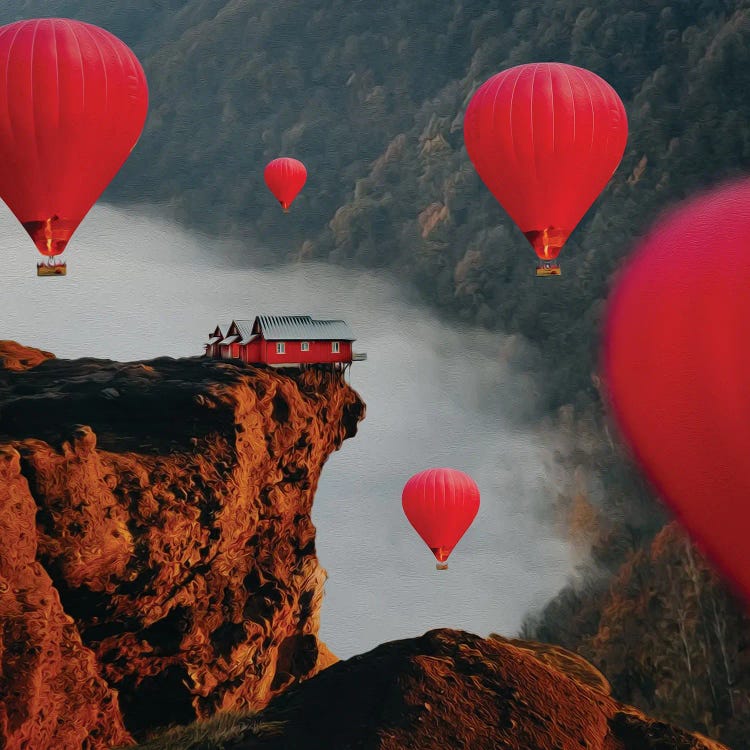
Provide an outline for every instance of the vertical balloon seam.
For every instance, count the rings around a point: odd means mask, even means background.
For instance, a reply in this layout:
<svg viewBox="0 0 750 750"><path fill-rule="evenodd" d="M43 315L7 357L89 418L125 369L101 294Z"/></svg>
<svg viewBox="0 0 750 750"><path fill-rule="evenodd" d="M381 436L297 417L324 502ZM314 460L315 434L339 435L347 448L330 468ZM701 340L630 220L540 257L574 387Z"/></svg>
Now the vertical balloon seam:
<svg viewBox="0 0 750 750"><path fill-rule="evenodd" d="M445 476L436 468L431 470L433 475L433 494L432 492L434 511L433 519L440 518L444 518L445 514ZM438 536L437 540L434 536L436 529L433 529L433 541L439 548L441 539ZM442 493L438 490L442 485Z"/></svg>
<svg viewBox="0 0 750 750"><path fill-rule="evenodd" d="M442 472L439 474L441 485L442 513L442 516L445 517L448 515L448 505L447 498L449 481L448 483L449 474Z"/></svg>
<svg viewBox="0 0 750 750"><path fill-rule="evenodd" d="M60 47L57 34L58 24L53 22L51 25L55 42L54 46L55 50L56 94L57 98L58 112L57 127L64 121L64 107L63 96L60 81ZM82 89L82 103L85 102L85 85L84 81L85 73L85 68L78 38L70 22L64 19L62 28L66 29L69 37L75 44L79 56L80 64L80 77ZM76 182L77 193L80 188L80 173L77 169L74 173ZM63 217L65 218L74 219L74 217Z"/></svg>
<svg viewBox="0 0 750 750"><path fill-rule="evenodd" d="M611 109L612 99L609 84L600 77L596 76L595 82L599 90L599 98L607 107L606 113L607 117L605 124L606 128L606 138L603 151L606 158L610 156L610 144L614 123L611 114ZM608 177L601 190L603 191L609 181Z"/></svg>
<svg viewBox="0 0 750 750"><path fill-rule="evenodd" d="M128 77L127 71L120 53L121 49L118 49L118 45L113 44L113 40L108 35L103 37L102 41L105 42L114 53L117 59L120 75L126 82ZM119 129L120 121L116 122L116 129ZM109 89L108 91L107 101L109 107ZM118 169L119 170L124 164L124 160Z"/></svg>
<svg viewBox="0 0 750 750"><path fill-rule="evenodd" d="M430 499L431 497L430 507L432 514L436 514L438 511L436 497L437 499L437 473L434 469L430 469L426 478L425 485L425 492L429 494Z"/></svg>
<svg viewBox="0 0 750 750"><path fill-rule="evenodd" d="M589 84L595 81L598 88L600 77L595 74L591 77L593 81L589 81L589 77L579 73L579 77L585 87L591 107L592 119L591 141L588 155L586 156L585 172L589 180L598 176L600 163L595 157L594 148L596 141L597 130L601 131L602 125L596 104L601 102L601 97L596 97L597 92L601 95L601 91L593 91ZM596 200L597 200L603 187L601 179L592 182L599 190L589 203L570 231L572 233ZM608 156L607 149L602 148L603 158ZM608 136L610 128L606 128Z"/></svg>
<svg viewBox="0 0 750 750"><path fill-rule="evenodd" d="M110 108L109 83L109 79L106 62L102 53L99 43L100 39L96 37L90 29L88 24L83 24L80 28L88 34L92 41L94 47L101 63L104 81L105 95L104 99L105 103L105 117L109 112Z"/></svg>
<svg viewBox="0 0 750 750"><path fill-rule="evenodd" d="M515 136L513 126L513 105L515 96L516 88L523 72L523 68L519 68L514 82L508 109L508 115L510 123L509 131L511 138L511 142L515 164L518 166L519 161ZM493 124L495 120L494 113L494 107L497 101L497 97L499 93L499 88L495 92L495 99L493 103L492 118ZM494 193L494 191L491 187L489 192ZM507 209L503 206L503 207L507 214Z"/></svg>
<svg viewBox="0 0 750 750"><path fill-rule="evenodd" d="M123 49L122 45L116 43L118 39L109 33L104 37L117 58L121 75L126 82L130 77L129 69L131 69L133 76L137 79L141 79L140 71L136 69L133 63L133 59L136 56L128 46ZM128 154L131 153L141 135L142 126L136 137L129 149ZM147 117L148 104L147 87L143 87L146 88L146 116L144 116L143 124L145 125L145 121ZM127 154L118 168L116 174L123 167L127 160ZM128 51L124 61L120 53Z"/></svg>
<svg viewBox="0 0 750 750"><path fill-rule="evenodd" d="M567 81L570 93L570 98L572 114L572 142L575 143L576 137L576 105L572 82L571 81L568 72L570 66L561 66L560 70L566 81Z"/></svg>
<svg viewBox="0 0 750 750"><path fill-rule="evenodd" d="M62 20L68 29L71 41L74 42L78 55L80 70L81 96L81 117L85 116L86 108L86 94L87 90L86 83L86 66L84 62L83 52L78 34L75 26L67 19ZM80 186L80 177L77 177L78 183ZM79 170L76 174L80 174Z"/></svg>
<svg viewBox="0 0 750 750"><path fill-rule="evenodd" d="M11 64L10 63L16 41L24 27L20 23L16 29L16 33L11 41L6 58L6 83L5 87L6 97L6 106L8 119L8 123L13 142L14 147L17 148L16 128L14 126L14 113L11 107L11 99L7 94L9 88Z"/></svg>
<svg viewBox="0 0 750 750"><path fill-rule="evenodd" d="M97 32L96 35L88 24L82 23L77 27L83 32L87 34L99 59L103 76L105 93L104 100L105 104L104 115L104 120L106 123L106 116L110 110L110 89L107 65L100 47L100 42L105 37ZM101 192L96 198L91 206L79 217L81 222L83 221L101 195ZM113 129L110 124L110 129L107 134L109 139L112 137L113 131L117 129L119 122L119 117L118 122ZM86 65L82 70L82 77L85 81L86 71ZM108 175L112 180L119 170L119 166L112 175ZM85 101L82 107L82 114L85 114Z"/></svg>
<svg viewBox="0 0 750 750"><path fill-rule="evenodd" d="M592 156L594 148L596 132L596 110L591 90L588 85L587 76L584 76L578 73L579 77L585 88L588 96L591 109L592 119L591 142L590 140L589 153L587 159L587 166L590 171L592 160Z"/></svg>
<svg viewBox="0 0 750 750"><path fill-rule="evenodd" d="M34 65L35 59L34 55L37 32L42 21L37 19L31 34L31 51L28 71L30 84L31 96L29 97L30 113L31 130L34 135L37 131L36 124L34 86ZM41 162L37 140L33 150L36 176L38 184L42 173L41 166ZM49 194L48 185L45 180L44 184L45 192L49 201Z"/></svg>
<svg viewBox="0 0 750 750"><path fill-rule="evenodd" d="M550 107L552 119L552 127L551 125L552 139L551 149L553 160L556 154L556 134L555 127L556 129L555 110L555 83L556 79L553 73L556 72L557 68L553 69L550 65L546 69L549 78L550 98Z"/></svg>
<svg viewBox="0 0 750 750"><path fill-rule="evenodd" d="M437 512L436 503L436 494L437 474L434 469L429 469L425 476L422 488L423 495L422 500L427 500L429 497L429 504L427 510L428 518L434 518ZM428 535L430 538L428 542L428 546L434 544L432 524L428 524Z"/></svg>
<svg viewBox="0 0 750 750"><path fill-rule="evenodd" d="M575 68L579 81L583 84L588 96L591 109L592 120L591 139L589 150L585 165L580 165L583 169L589 179L597 175L599 163L593 158L594 146L596 140L597 122L597 110L594 101L594 97L589 86L588 76L582 75L578 68ZM588 204L572 226L568 228L571 235L574 232L580 222L597 199L606 184L602 185L601 180L597 180L595 184L599 190ZM593 77L597 82L597 87L599 84L600 77L593 73ZM605 158L609 155L605 151ZM608 134L610 130L608 126L607 130Z"/></svg>
<svg viewBox="0 0 750 750"><path fill-rule="evenodd" d="M465 483L467 487L467 491L472 501L472 506L476 509L471 519L470 524L476 518L479 508L479 491L476 482L470 477L467 474L465 478Z"/></svg>
<svg viewBox="0 0 750 750"><path fill-rule="evenodd" d="M61 120L61 100L60 91L59 68L58 61L59 57L58 52L57 29L55 25L51 23L52 39L52 49L54 50L55 60L54 71L55 69L55 90L56 118L56 122L58 126Z"/></svg>
<svg viewBox="0 0 750 750"><path fill-rule="evenodd" d="M70 27L71 37L75 42L79 57L81 75L80 77L82 90L81 101L81 110L82 116L86 111L86 95L87 91L86 80L86 66L84 62L83 52L78 34L75 28L71 25L69 21L66 21Z"/></svg>
<svg viewBox="0 0 750 750"><path fill-rule="evenodd" d="M453 514L449 512L448 495L449 488L452 483L452 478L448 471L443 470L443 471L439 473L442 489L441 493L442 505L442 512L441 516L444 521L450 518ZM444 556L445 554L445 548L449 545L445 544L448 540L442 535L438 538L439 555Z"/></svg>
<svg viewBox="0 0 750 750"><path fill-rule="evenodd" d="M531 154L533 165L533 169L536 186L536 192L540 189L539 166L536 149L535 128L534 112L535 90L536 78L540 65L535 63L532 73L529 100L529 133L531 141Z"/></svg>
<svg viewBox="0 0 750 750"><path fill-rule="evenodd" d="M452 521L455 517L455 513L457 504L456 491L456 477L454 471L449 475L450 481L449 480L450 490L450 501L449 506L451 510L450 514L452 518ZM447 503L447 497L446 500Z"/></svg>

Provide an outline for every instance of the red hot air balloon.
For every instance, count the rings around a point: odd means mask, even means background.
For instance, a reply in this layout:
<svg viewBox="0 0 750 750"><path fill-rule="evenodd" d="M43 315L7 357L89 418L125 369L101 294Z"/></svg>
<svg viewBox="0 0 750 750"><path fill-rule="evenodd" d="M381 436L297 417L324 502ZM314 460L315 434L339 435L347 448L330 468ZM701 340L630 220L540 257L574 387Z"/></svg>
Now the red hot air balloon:
<svg viewBox="0 0 750 750"><path fill-rule="evenodd" d="M37 266L39 276L64 275L65 264L54 264L51 259L63 252L73 233L133 150L143 128L149 101L145 75L134 53L119 39L98 26L62 18L46 18L15 22L0 28L0 196L28 232L40 253L50 260Z"/></svg>
<svg viewBox="0 0 750 750"><path fill-rule="evenodd" d="M433 553L438 561L436 569L443 570L448 568L447 559L476 516L480 506L480 494L476 483L466 474L450 468L433 468L421 472L410 478L403 489L402 504L406 517Z"/></svg>
<svg viewBox="0 0 750 750"><path fill-rule="evenodd" d="M116 37L101 28L75 20L50 18L19 21L0 28L0 196L30 235L40 253L50 259L37 267L39 275L64 275L65 264L54 265L51 259L63 252L75 230L130 154L143 130L148 104L147 85L143 69L132 51Z"/></svg>
<svg viewBox="0 0 750 750"><path fill-rule="evenodd" d="M584 69L561 63L536 63L517 66L498 73L484 83L472 97L464 118L464 138L468 154L482 180L527 238L540 260L536 271L539 276L560 275L560 269L555 261L567 239L608 182L620 163L627 140L627 120L624 106L613 88L596 74Z"/></svg>
<svg viewBox="0 0 750 750"><path fill-rule="evenodd" d="M290 206L306 182L307 174L306 168L302 162L292 158L283 157L275 159L268 164L264 171L264 179L269 189L280 203L286 214Z"/></svg>
<svg viewBox="0 0 750 750"><path fill-rule="evenodd" d="M646 238L624 268L610 300L605 321L602 364L608 400L625 439L656 489L703 550L750 601L750 475L745 471L750 453L750 351L747 324L750 319L747 255L750 232L750 180L742 180L690 200L662 220Z"/></svg>

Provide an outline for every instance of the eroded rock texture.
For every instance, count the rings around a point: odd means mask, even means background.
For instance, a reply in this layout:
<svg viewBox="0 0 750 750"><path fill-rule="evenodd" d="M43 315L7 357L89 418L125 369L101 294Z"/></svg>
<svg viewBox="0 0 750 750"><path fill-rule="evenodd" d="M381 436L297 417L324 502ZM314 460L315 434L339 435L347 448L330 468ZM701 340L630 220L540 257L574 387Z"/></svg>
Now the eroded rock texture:
<svg viewBox="0 0 750 750"><path fill-rule="evenodd" d="M198 750L282 750L298 747L308 750L440 750L464 748L474 750L727 750L724 746L649 717L610 698L607 680L577 655L556 647L494 636L488 640L462 631L444 629L429 631L422 637L386 643L365 654L336 664L280 696L250 722L238 721L234 733L225 728L221 742L209 740L149 744L148 750L171 748Z"/></svg>
<svg viewBox="0 0 750 750"><path fill-rule="evenodd" d="M0 356L14 368L0 371L0 744L12 748L102 748L130 741L159 726L206 717L221 709L258 710L293 682L306 679L336 660L317 638L325 572L318 564L310 512L321 469L329 454L355 433L365 405L339 375L314 371L280 371L199 359L159 359L140 364L87 359L69 361L0 341Z"/></svg>

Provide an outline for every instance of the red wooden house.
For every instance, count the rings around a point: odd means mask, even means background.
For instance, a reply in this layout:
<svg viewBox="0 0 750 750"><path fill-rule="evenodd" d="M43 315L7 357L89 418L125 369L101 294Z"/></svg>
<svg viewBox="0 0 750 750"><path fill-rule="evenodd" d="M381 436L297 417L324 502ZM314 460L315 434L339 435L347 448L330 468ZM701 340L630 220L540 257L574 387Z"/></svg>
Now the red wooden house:
<svg viewBox="0 0 750 750"><path fill-rule="evenodd" d="M219 344L224 337L220 327L216 326L214 332L210 334L208 342L205 346L206 350L206 356L213 358L220 358L220 353Z"/></svg>
<svg viewBox="0 0 750 750"><path fill-rule="evenodd" d="M329 364L333 366L344 367L354 361L366 360L366 354L353 353L352 347L355 337L346 323L341 320L314 320L309 316L272 316L260 315L253 320L233 320L224 334L218 325L205 346L207 357L226 359L239 359L250 364L260 363L278 367L300 367L316 364Z"/></svg>

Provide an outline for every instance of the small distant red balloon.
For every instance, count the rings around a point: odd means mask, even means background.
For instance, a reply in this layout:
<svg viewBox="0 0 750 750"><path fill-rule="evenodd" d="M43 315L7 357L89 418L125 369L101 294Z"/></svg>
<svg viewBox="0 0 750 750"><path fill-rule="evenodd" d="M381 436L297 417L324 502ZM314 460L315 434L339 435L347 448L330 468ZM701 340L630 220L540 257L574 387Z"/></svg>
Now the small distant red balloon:
<svg viewBox="0 0 750 750"><path fill-rule="evenodd" d="M470 526L478 512L480 504L480 492L474 480L463 472L449 468L433 468L422 471L410 478L403 489L402 504L406 517L433 553L438 561L437 569L446 569L449 555Z"/></svg>
<svg viewBox="0 0 750 750"><path fill-rule="evenodd" d="M624 268L608 305L603 343L602 367L609 401L626 441L659 493L700 546L750 601L750 474L747 470L750 453L750 347L747 324L750 320L748 249L750 241L750 179L726 185L689 201L664 218L646 238Z"/></svg>
<svg viewBox="0 0 750 750"><path fill-rule="evenodd" d="M283 157L272 160L266 167L264 173L264 179L269 189L279 202L286 213L306 182L307 172L303 163L293 158Z"/></svg>
<svg viewBox="0 0 750 750"><path fill-rule="evenodd" d="M52 257L62 253L79 224L129 156L141 134L147 114L148 94L145 74L136 56L121 40L102 28L78 21L59 18L21 20L0 28L0 196L24 227L43 256Z"/></svg>

